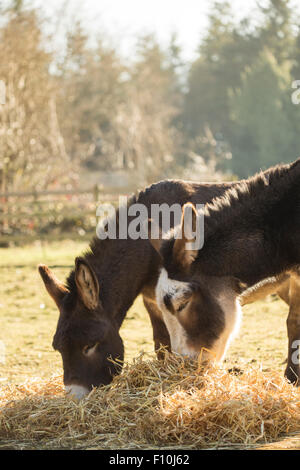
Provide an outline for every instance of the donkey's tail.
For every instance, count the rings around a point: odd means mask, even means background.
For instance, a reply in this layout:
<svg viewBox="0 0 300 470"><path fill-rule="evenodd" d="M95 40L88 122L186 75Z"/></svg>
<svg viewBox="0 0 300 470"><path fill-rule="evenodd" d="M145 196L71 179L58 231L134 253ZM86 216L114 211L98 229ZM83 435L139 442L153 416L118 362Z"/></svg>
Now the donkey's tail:
<svg viewBox="0 0 300 470"><path fill-rule="evenodd" d="M242 306L243 305L248 304L256 301L257 300L265 298L266 296L277 292L283 288L285 283L289 283L289 274L285 273L275 277L271 277L264 280L247 289L241 294L239 299Z"/></svg>

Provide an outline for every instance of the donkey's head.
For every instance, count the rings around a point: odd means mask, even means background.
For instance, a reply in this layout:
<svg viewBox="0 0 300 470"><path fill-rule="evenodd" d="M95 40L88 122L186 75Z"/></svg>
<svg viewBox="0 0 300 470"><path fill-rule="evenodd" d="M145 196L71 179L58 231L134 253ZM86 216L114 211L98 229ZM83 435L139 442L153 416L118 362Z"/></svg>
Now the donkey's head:
<svg viewBox="0 0 300 470"><path fill-rule="evenodd" d="M64 382L67 393L80 399L87 394L94 387L110 383L114 375L120 373L124 354L123 342L119 334L119 327L111 317L104 309L101 299L101 289L94 271L84 258L77 258L75 262L75 271L71 276L69 288L65 287L53 274L47 266L39 265L39 271L48 292L55 302L59 310L59 318L56 332L53 339L53 348L59 351L62 357L64 373Z"/></svg>
<svg viewBox="0 0 300 470"><path fill-rule="evenodd" d="M235 279L227 277L209 276L201 271L201 266L197 263L198 249L192 248L198 215L193 205L189 203L184 206L181 223L166 240L151 240L152 244L161 256L163 265L156 288L156 299L162 312L163 318L169 332L173 351L191 357L196 357L201 353L203 358L213 358L219 361L223 358L230 338L238 325L239 311L239 306L237 302L237 292ZM187 217L191 225L190 230L186 223Z"/></svg>

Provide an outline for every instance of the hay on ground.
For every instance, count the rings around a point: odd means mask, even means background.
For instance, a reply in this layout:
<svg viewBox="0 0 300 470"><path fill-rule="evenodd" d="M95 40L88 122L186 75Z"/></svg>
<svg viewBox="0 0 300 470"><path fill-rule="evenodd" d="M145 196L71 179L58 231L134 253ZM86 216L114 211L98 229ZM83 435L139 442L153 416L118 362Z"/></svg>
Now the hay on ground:
<svg viewBox="0 0 300 470"><path fill-rule="evenodd" d="M112 385L93 390L90 395L79 403L64 396L62 378L57 376L49 380L31 380L21 386L3 386L0 390L0 438L12 443L23 442L28 446L86 448L168 448L195 448L241 444L248 446L277 439L286 434L300 430L300 409L299 390L291 385L277 372L264 373L260 370L248 367L241 375L230 374L226 369L213 367L199 371L198 364L175 355L167 356L164 362L141 355L134 363L125 367L122 374L114 379Z"/></svg>

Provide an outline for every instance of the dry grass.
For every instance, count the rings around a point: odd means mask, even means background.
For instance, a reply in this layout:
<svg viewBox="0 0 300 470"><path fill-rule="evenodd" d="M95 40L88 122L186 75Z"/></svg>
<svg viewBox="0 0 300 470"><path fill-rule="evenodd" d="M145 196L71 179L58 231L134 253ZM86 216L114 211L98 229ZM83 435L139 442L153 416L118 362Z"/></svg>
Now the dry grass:
<svg viewBox="0 0 300 470"><path fill-rule="evenodd" d="M180 356L169 356L163 364L152 357L140 356L130 365L126 366L121 376L115 378L112 385L91 392L90 396L79 403L64 397L61 376L51 380L29 381L22 386L7 386L2 388L0 398L1 409L0 418L0 439L19 441L30 447L107 448L189 448L218 447L240 444L247 447L276 440L285 434L297 431L300 425L300 391L287 383L278 372L264 373L259 369L248 366L242 374L235 375L222 368L198 369L197 363L183 360Z"/></svg>

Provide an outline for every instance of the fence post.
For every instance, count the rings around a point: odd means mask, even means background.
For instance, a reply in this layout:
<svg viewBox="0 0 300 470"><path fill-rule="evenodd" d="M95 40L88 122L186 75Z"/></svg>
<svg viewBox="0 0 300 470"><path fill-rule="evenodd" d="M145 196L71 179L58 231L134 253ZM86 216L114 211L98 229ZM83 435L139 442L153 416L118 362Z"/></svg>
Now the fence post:
<svg viewBox="0 0 300 470"><path fill-rule="evenodd" d="M94 201L97 206L97 204L99 199L99 195L100 191L99 185L95 184L93 189Z"/></svg>
<svg viewBox="0 0 300 470"><path fill-rule="evenodd" d="M3 230L4 232L8 232L9 230L8 214L9 210L8 209L9 198L7 197L3 197Z"/></svg>
<svg viewBox="0 0 300 470"><path fill-rule="evenodd" d="M9 197L4 195L3 198L3 230L4 232L8 232L9 230L8 217L8 211ZM3 164L2 177L2 185L1 189L4 194L6 191L6 165L5 160Z"/></svg>

